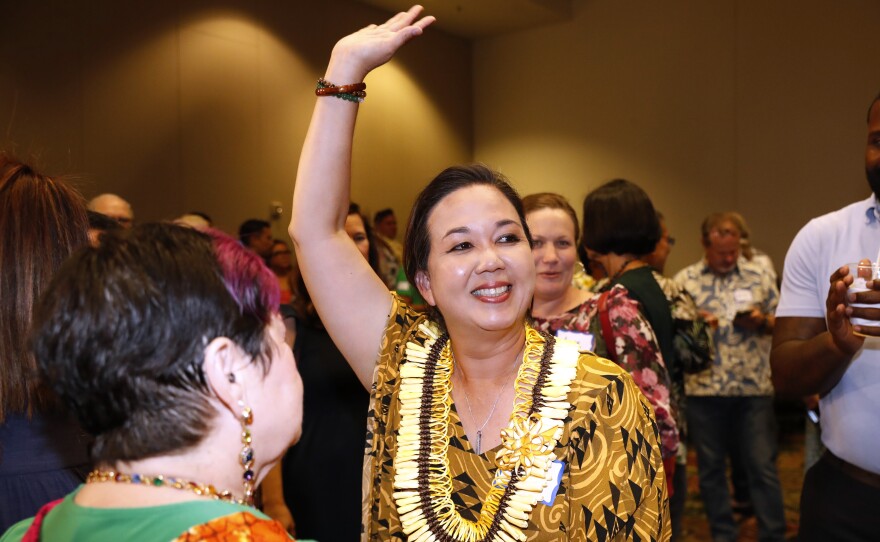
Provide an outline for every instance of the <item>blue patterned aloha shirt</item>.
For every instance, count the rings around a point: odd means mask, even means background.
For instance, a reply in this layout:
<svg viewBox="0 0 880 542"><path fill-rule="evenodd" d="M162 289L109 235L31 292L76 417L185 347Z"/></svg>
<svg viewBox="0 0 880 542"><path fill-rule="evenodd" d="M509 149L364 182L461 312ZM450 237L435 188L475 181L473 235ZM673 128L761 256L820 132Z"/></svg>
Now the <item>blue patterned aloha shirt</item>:
<svg viewBox="0 0 880 542"><path fill-rule="evenodd" d="M766 314L774 313L778 302L779 294L775 284L769 275L758 266L740 258L736 268L726 276L718 276L702 261L685 268L675 276L675 281L691 294L700 310L718 317L718 326L714 331L713 337L716 348L714 361L710 368L698 373L686 375L685 387L687 395L702 396L764 396L773 395L769 358L771 338L769 334L743 329L732 325L736 313L757 306Z"/></svg>

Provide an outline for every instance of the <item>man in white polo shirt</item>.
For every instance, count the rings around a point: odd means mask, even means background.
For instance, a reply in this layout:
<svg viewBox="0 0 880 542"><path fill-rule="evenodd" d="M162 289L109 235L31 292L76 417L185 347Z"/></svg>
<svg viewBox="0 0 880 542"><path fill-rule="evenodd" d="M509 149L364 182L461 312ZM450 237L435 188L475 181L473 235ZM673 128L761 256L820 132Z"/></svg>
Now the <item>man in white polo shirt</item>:
<svg viewBox="0 0 880 542"><path fill-rule="evenodd" d="M847 286L852 283L851 268L841 269L847 263L876 258L880 247L880 98L879 94L869 108L866 172L873 193L871 197L810 221L796 236L786 257L771 356L774 386L779 394L792 396L821 395L820 408L822 439L828 451L807 473L802 494L800 541L826 540L878 540L880 529L880 280L876 281L872 291L848 297ZM850 316L876 320L877 327L853 327ZM851 302L878 304L874 308L848 307ZM855 335L855 330L870 337Z"/></svg>

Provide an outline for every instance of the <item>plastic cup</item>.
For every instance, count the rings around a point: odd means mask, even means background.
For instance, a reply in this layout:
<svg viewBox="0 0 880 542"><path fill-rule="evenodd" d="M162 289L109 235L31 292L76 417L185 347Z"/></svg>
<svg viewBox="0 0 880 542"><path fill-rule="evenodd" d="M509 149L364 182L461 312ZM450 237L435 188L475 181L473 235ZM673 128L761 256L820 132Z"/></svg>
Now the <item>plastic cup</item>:
<svg viewBox="0 0 880 542"><path fill-rule="evenodd" d="M850 273L854 278L853 282L848 289L848 293L857 293L871 290L866 287L866 281L880 278L880 264L864 260L856 264L855 262L846 264L850 268ZM854 317L850 317L851 324L862 326L880 326L880 320L872 320ZM876 308L880 308L880 304L848 303L849 306L856 308L861 307Z"/></svg>

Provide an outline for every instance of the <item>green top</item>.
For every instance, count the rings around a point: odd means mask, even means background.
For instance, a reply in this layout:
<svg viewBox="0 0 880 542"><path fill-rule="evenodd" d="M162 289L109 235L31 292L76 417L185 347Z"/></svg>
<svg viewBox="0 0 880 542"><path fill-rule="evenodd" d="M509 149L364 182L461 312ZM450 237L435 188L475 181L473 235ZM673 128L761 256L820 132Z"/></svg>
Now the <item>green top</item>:
<svg viewBox="0 0 880 542"><path fill-rule="evenodd" d="M636 300L641 304L644 316L651 325L668 371L674 381L681 376L681 372L674 346L674 325L669 302L653 275L653 270L649 265L626 271L615 282L623 285L628 291L631 298Z"/></svg>
<svg viewBox="0 0 880 542"><path fill-rule="evenodd" d="M197 500L180 503L148 507L128 508L97 508L78 505L73 500L81 487L69 494L44 518L40 539L55 542L72 542L85 541L100 542L173 540L192 527L220 517L239 512L248 512L261 519L270 519L256 508L215 500ZM1 538L0 542L19 542L32 523L33 517L14 524Z"/></svg>

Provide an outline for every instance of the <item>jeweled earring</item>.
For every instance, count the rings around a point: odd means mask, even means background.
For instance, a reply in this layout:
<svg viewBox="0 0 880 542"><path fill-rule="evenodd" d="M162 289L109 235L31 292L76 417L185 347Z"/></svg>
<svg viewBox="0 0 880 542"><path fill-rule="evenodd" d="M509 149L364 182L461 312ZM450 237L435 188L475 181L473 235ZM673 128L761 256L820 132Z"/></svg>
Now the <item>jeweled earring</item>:
<svg viewBox="0 0 880 542"><path fill-rule="evenodd" d="M240 421L242 429L241 436L241 442L243 446L239 457L240 463L244 470L243 478L244 496L243 500L249 505L253 505L254 487L254 482L255 474L253 470L254 460L254 451L251 445L252 441L252 435L250 427L253 422L253 414L251 408L244 405L243 401L238 401L241 408Z"/></svg>

